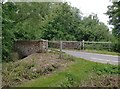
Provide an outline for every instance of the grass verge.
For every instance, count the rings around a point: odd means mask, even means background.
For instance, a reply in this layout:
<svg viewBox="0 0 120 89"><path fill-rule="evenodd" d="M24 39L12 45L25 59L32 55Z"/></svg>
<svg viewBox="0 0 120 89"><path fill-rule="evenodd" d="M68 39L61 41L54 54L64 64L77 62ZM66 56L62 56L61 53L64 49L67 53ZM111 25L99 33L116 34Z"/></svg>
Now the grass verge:
<svg viewBox="0 0 120 89"><path fill-rule="evenodd" d="M13 61L9 62L4 62L3 64L2 75L3 73L3 78L2 82L3 82L2 86L5 87L11 87L19 85L32 80L42 76L42 75L45 76L53 73L53 71L60 70L64 69L65 67L70 66L68 65L74 62L74 60L68 55L64 56L64 58L62 59L59 58L59 54L55 52L51 52L47 53L36 53L32 54L25 58L21 60L16 60L14 63Z"/></svg>
<svg viewBox="0 0 120 89"><path fill-rule="evenodd" d="M104 54L111 55L120 56L120 53L116 52L112 52L103 50L92 50L88 49L82 50L70 49L65 49L67 50L80 51L88 52L93 53ZM53 50L59 52L58 49L52 48L49 50Z"/></svg>
<svg viewBox="0 0 120 89"><path fill-rule="evenodd" d="M105 51L101 50L103 51L99 50L89 50L85 49L87 50L81 50L87 52L96 53L103 54L114 55L118 56L119 55L120 57L120 53L114 52Z"/></svg>
<svg viewBox="0 0 120 89"><path fill-rule="evenodd" d="M119 73L120 75L119 69L120 67L114 65L106 64L97 63L89 61L83 60L85 59L76 58L74 57L75 62L71 65L69 66L65 69L61 71L56 71L52 74L48 76L40 76L39 78L32 81L27 82L19 86L20 87L79 87L83 85L81 85L83 80L88 81L90 76L87 75L89 75L93 73L94 73L94 76L92 75L95 79L95 76L107 75L110 74L111 76L116 75L117 77ZM113 87L113 86L117 87L118 85L118 84L116 85L112 84L104 85L104 84L101 86L108 86ZM100 81L96 81L94 82L98 82ZM100 85L95 85L98 86ZM91 84L90 86L92 86Z"/></svg>

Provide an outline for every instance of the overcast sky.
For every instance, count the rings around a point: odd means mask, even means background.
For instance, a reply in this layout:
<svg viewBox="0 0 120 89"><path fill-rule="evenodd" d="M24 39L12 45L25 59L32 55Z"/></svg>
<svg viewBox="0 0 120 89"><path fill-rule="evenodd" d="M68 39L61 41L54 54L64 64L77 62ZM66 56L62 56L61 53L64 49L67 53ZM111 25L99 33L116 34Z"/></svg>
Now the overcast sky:
<svg viewBox="0 0 120 89"><path fill-rule="evenodd" d="M108 15L107 17L104 13L108 12L107 11L107 6L113 4L109 1L111 0L66 0L66 1L71 3L71 5L78 8L79 10L80 8L80 10L84 15L88 15L92 13L93 13L97 14L100 21L103 22L110 27L111 26L109 26L107 21L109 20Z"/></svg>

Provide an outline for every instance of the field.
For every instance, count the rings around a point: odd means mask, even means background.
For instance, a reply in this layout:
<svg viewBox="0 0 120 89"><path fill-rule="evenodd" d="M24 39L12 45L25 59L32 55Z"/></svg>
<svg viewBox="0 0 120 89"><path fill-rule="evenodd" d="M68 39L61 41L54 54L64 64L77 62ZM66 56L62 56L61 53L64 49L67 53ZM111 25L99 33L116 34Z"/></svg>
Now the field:
<svg viewBox="0 0 120 89"><path fill-rule="evenodd" d="M78 58L73 57L69 55L63 54L63 58L61 59L59 59L59 55L57 52L53 51L52 52L45 54L46 53L39 54L41 53L36 53L29 56L28 57L21 60L15 61L17 62L4 63L3 66L3 86L6 87L10 86L19 87L81 87L94 86L101 87L99 86L112 87L116 87L120 86L118 84L118 75L120 74L118 70L119 68L119 67L114 65L97 63Z"/></svg>

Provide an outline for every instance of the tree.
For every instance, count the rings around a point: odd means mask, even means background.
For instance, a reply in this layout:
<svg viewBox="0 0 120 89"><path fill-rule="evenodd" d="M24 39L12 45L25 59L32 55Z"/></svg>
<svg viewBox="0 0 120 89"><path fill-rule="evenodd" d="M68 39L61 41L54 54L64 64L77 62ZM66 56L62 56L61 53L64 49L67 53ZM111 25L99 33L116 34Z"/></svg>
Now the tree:
<svg viewBox="0 0 120 89"><path fill-rule="evenodd" d="M44 39L55 40L61 40L59 39L64 40L76 40L75 36L77 28L77 27L79 24L79 23L81 16L79 14L78 10L76 8L72 8L71 6L66 3L60 3L54 11L53 13L55 13L55 17L50 21L46 27L43 28L45 28L43 36Z"/></svg>
<svg viewBox="0 0 120 89"><path fill-rule="evenodd" d="M115 37L114 41L113 42L113 50L119 52L120 52L120 1L116 1L118 2L112 2L112 5L110 6L108 6L108 10L106 14L108 15L110 20L109 19L109 24L113 25L114 27L112 30L112 32Z"/></svg>
<svg viewBox="0 0 120 89"><path fill-rule="evenodd" d="M49 14L49 7L50 3L24 3L20 2L22 3L15 2L17 3L10 2L8 2L2 5L3 10L2 13L3 20L2 23L2 33L3 39L1 40L3 40L2 44L3 48L2 46L3 54L3 59L7 59L7 58L9 59L11 51L12 51L13 47L13 42L17 39L36 39L41 38L41 27L45 24L46 24L47 15Z"/></svg>
<svg viewBox="0 0 120 89"><path fill-rule="evenodd" d="M83 17L81 11L78 9L74 7L73 7L67 3L53 3L47 2L49 3L28 2L19 2L14 3L12 2L8 2L2 5L3 11L2 10L3 19L2 23L3 41L2 47L3 53L3 59L10 59L10 54L12 53L13 49L14 41L18 39L25 40L45 39L50 40L75 40L79 41L83 40L96 41L108 41L108 37L109 33L108 28L103 23L99 22L97 15L91 15L88 17Z"/></svg>
<svg viewBox="0 0 120 89"><path fill-rule="evenodd" d="M112 31L114 36L119 37L120 33L120 1L116 1L118 2L112 2L112 5L110 6L108 6L108 10L106 14L110 15L109 16L109 20L110 19L109 23L114 26L113 30Z"/></svg>
<svg viewBox="0 0 120 89"><path fill-rule="evenodd" d="M84 40L89 41L87 40L92 41L106 41L110 40L109 37L110 34L109 31L108 27L103 23L101 22L99 22L99 20L96 14L92 14L92 15L87 16L89 17L83 17L82 21L79 23L79 27L77 31L78 31L77 36L76 34L77 38L77 39Z"/></svg>

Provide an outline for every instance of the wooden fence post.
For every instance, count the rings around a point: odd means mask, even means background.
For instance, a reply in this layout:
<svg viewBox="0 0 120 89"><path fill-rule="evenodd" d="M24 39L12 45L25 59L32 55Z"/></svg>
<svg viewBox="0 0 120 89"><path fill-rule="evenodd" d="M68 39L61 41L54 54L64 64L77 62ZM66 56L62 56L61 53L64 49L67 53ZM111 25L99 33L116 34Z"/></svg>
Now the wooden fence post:
<svg viewBox="0 0 120 89"><path fill-rule="evenodd" d="M111 48L111 43L109 41L108 45L109 43L109 52Z"/></svg>
<svg viewBox="0 0 120 89"><path fill-rule="evenodd" d="M48 52L48 40L46 40L46 52Z"/></svg>
<svg viewBox="0 0 120 89"><path fill-rule="evenodd" d="M85 44L84 43L84 39L82 42L83 51L84 50Z"/></svg>
<svg viewBox="0 0 120 89"><path fill-rule="evenodd" d="M62 57L62 41L60 41L60 60Z"/></svg>
<svg viewBox="0 0 120 89"><path fill-rule="evenodd" d="M79 48L81 51L82 44L81 40L79 43Z"/></svg>

